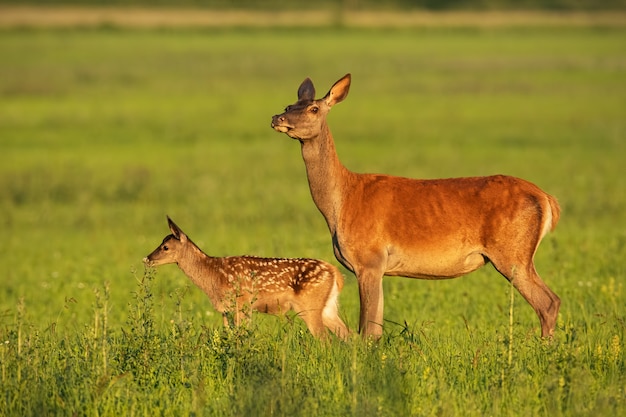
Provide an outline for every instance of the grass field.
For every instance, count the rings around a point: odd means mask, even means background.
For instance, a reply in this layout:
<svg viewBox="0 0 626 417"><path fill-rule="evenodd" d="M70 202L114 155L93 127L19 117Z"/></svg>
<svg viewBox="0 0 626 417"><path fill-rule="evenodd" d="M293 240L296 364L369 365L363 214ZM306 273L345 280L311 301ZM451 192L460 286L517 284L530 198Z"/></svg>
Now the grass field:
<svg viewBox="0 0 626 417"><path fill-rule="evenodd" d="M7 29L0 31L0 205L3 236L0 245L0 416L82 415L495 416L626 416L626 370L624 358L626 227L626 80L625 29L592 27L391 29L289 28L132 30L107 27L75 29ZM564 211L557 230L546 237L537 254L538 271L563 302L554 341L540 341L538 321L531 309L490 266L461 279L437 282L385 278L385 334L377 345L358 339L324 344L311 338L301 320L257 315L248 327L225 331L208 300L174 265L145 273L141 261L167 234L167 213L209 254L319 257L335 263L325 222L311 201L298 143L270 129L270 118L295 100L298 83L310 75L321 95L347 71L354 75L350 95L329 117L341 159L350 169L427 178L503 173L527 178L558 198ZM343 318L353 330L358 321L358 295L354 276L348 273L341 298Z"/></svg>

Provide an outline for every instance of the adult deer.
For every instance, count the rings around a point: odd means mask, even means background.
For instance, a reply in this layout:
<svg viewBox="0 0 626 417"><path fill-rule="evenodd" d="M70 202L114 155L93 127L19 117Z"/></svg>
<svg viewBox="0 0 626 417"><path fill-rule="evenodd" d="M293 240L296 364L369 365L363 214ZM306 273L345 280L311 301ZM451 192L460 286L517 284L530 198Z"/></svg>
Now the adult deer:
<svg viewBox="0 0 626 417"><path fill-rule="evenodd" d="M383 275L430 279L444 279L462 276L490 262L521 294L534 309L540 321L542 337L553 335L560 303L559 297L542 281L534 266L534 255L542 238L556 226L561 211L557 200L528 181L508 176L497 176L423 180L376 174L362 174L349 171L339 160L326 118L331 108L347 97L352 77L348 74L336 82L324 97L316 100L313 82L307 77L298 89L298 101L285 109L284 113L273 116L271 125L274 129L300 141L312 198L327 222L336 258L357 277L360 297L360 313L359 332L377 338L382 334L383 312Z"/></svg>
<svg viewBox="0 0 626 417"><path fill-rule="evenodd" d="M338 315L338 296L343 286L343 277L338 268L321 260L298 258L264 258L248 256L214 257L208 256L190 240L187 235L167 216L169 227L172 233L164 238L163 242L149 255L143 260L147 265L152 266L174 263L209 297L215 309L223 314L225 327L229 324L227 313L233 313L235 325L239 325L242 319L247 317L251 310L277 315L285 313L292 309L304 320L310 332L316 337L325 338L327 335L325 327L344 340L349 336L349 330Z"/></svg>

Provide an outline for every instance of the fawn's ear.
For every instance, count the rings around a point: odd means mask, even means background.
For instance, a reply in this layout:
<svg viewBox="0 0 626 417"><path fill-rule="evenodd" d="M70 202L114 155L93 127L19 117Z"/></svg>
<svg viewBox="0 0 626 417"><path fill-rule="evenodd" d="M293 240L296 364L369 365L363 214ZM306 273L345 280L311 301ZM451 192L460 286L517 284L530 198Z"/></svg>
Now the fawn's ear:
<svg viewBox="0 0 626 417"><path fill-rule="evenodd" d="M313 101L315 98L315 89L313 84L310 78L306 78L299 87L298 92L298 101Z"/></svg>
<svg viewBox="0 0 626 417"><path fill-rule="evenodd" d="M334 84L324 98L326 104L330 107L344 100L347 96L349 91L351 80L351 74L348 73Z"/></svg>
<svg viewBox="0 0 626 417"><path fill-rule="evenodd" d="M188 238L187 237L181 229L173 222L169 216L167 216L168 224L171 231L174 237L179 240L184 241Z"/></svg>

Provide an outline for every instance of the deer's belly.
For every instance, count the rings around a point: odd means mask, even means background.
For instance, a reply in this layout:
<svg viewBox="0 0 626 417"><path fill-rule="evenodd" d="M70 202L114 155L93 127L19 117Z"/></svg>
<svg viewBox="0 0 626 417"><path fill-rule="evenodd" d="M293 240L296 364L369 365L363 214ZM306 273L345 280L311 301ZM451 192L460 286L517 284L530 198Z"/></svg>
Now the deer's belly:
<svg viewBox="0 0 626 417"><path fill-rule="evenodd" d="M480 253L476 251L466 252L460 252L456 250L431 252L415 253L389 253L385 275L402 276L415 278L432 279L452 278L462 276L479 268L487 262L486 258Z"/></svg>

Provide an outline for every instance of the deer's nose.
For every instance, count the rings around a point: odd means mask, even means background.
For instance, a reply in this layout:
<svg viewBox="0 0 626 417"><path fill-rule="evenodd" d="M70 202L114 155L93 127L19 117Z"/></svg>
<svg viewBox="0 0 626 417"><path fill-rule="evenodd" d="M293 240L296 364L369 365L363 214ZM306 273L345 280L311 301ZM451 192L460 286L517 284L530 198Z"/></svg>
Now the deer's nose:
<svg viewBox="0 0 626 417"><path fill-rule="evenodd" d="M278 124L280 124L284 122L285 121L285 117L282 115L274 115L272 118L271 126L274 127Z"/></svg>

